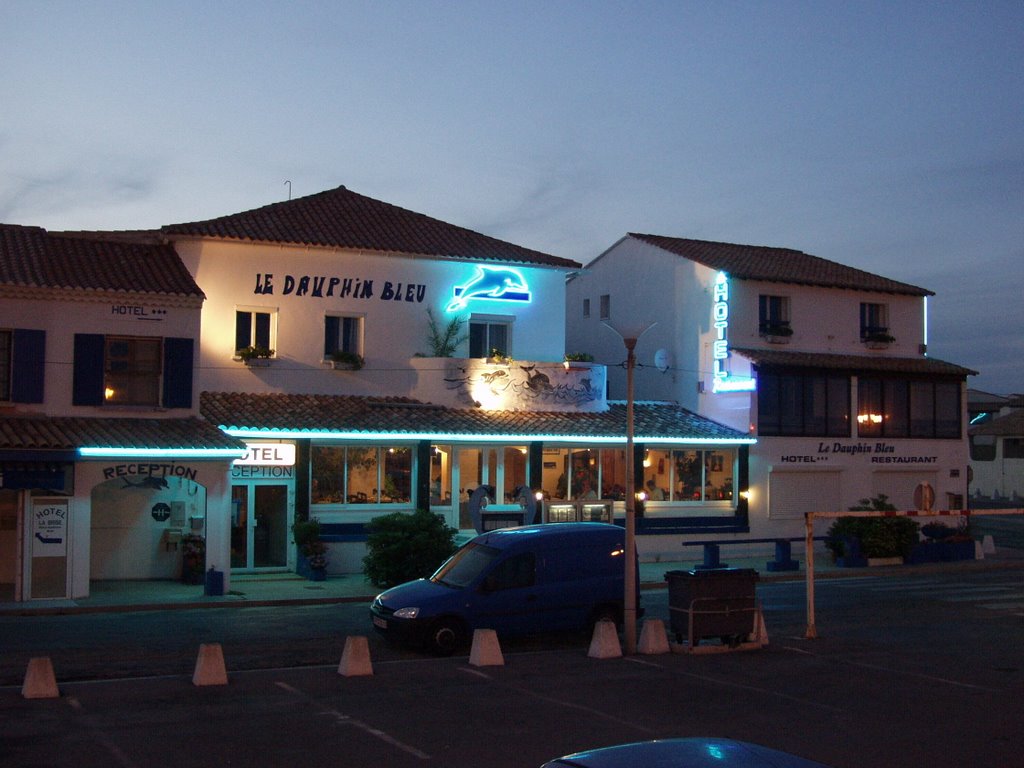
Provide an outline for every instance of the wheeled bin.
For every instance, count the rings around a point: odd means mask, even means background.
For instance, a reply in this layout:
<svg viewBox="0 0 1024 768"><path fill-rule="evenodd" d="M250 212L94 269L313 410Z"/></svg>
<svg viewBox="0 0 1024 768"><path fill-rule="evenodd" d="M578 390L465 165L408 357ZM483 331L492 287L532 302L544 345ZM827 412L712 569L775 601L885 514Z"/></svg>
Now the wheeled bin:
<svg viewBox="0 0 1024 768"><path fill-rule="evenodd" d="M685 638L691 647L698 645L703 638L719 638L725 644L736 647L755 631L757 616L756 586L759 576L757 570L737 568L695 569L687 571L670 571L665 574L669 595L670 629L681 644Z"/></svg>

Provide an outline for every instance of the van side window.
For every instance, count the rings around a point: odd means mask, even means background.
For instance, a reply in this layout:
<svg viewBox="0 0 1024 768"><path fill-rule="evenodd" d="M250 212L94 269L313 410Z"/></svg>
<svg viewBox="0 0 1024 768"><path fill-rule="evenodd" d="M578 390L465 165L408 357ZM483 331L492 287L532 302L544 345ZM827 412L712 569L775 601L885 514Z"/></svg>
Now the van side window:
<svg viewBox="0 0 1024 768"><path fill-rule="evenodd" d="M533 586L535 579L535 554L531 552L526 552L511 557L499 564L488 578L489 585L493 591L515 588L521 588Z"/></svg>

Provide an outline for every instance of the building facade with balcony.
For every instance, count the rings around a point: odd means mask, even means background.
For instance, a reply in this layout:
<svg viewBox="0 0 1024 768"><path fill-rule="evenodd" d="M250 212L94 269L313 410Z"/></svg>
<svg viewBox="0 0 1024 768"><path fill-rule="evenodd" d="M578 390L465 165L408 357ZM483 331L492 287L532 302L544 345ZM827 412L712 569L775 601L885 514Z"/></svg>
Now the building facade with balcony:
<svg viewBox="0 0 1024 768"><path fill-rule="evenodd" d="M865 499L884 495L901 510L914 508L916 499L930 499L935 508L963 508L967 490L966 377L975 371L927 356L927 290L790 249L742 245L629 233L567 282L567 344L607 362L621 357L621 340L604 325L654 323L637 344L636 397L671 402L758 439L750 450L748 516L736 519L731 532L744 537L801 536L805 511L843 511ZM655 443L644 446L649 465L645 482L653 480L657 499L647 504L647 522L660 518L684 533L703 533L707 493L687 454ZM609 368L609 387L613 396L624 392L623 372Z"/></svg>
<svg viewBox="0 0 1024 768"><path fill-rule="evenodd" d="M169 245L129 242L98 234L49 232L37 227L0 225L0 595L0 601L87 597L95 580L172 579L187 575L184 549L191 541L211 551L195 577L202 579L205 563L223 567L216 553L228 551L228 473L232 459L243 455L244 445L199 417L198 358L199 325L203 294Z"/></svg>
<svg viewBox="0 0 1024 768"><path fill-rule="evenodd" d="M205 295L199 356L203 416L250 446L251 454L232 468L231 567L238 572L299 568L301 564L287 534L294 520L316 516L330 545L329 571L358 573L365 550L366 525L383 514L429 508L463 533L522 521L622 517L625 486L625 405L607 401L605 366L565 360L565 277L580 264L514 245L340 188L215 219L164 227L159 235L172 245ZM717 453L717 511L735 513L741 458L751 440L747 434L669 404L640 406L636 419L638 434L661 435L667 443L703 456Z"/></svg>

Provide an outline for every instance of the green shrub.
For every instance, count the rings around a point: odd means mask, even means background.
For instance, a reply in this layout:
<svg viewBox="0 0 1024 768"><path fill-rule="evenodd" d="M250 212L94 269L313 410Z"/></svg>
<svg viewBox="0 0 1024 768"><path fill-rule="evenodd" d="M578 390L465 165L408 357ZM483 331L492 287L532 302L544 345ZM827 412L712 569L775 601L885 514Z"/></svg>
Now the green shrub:
<svg viewBox="0 0 1024 768"><path fill-rule="evenodd" d="M845 540L851 538L859 539L861 546L861 554L865 557L875 558L894 557L906 557L917 542L919 526L917 522L907 517L843 517L835 520L828 530L827 548L838 558L846 554ZM885 495L881 494L873 499L861 499L859 505L852 507L850 511L895 511L896 507L889 503Z"/></svg>
<svg viewBox="0 0 1024 768"><path fill-rule="evenodd" d="M454 541L456 530L447 525L441 517L426 510L419 510L413 513L399 512L376 518L368 524L367 555L363 557L364 573L375 586L386 588L432 574L456 549Z"/></svg>

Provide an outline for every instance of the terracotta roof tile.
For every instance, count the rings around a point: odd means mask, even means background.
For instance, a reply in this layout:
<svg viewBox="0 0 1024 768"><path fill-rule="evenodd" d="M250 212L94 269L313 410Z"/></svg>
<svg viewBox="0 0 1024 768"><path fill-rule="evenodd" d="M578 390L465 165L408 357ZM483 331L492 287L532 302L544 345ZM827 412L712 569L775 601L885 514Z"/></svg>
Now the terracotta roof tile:
<svg viewBox="0 0 1024 768"><path fill-rule="evenodd" d="M201 396L201 412L206 419L230 430L318 431L393 435L400 438L404 435L511 436L527 439L572 437L625 439L625 404L615 402L605 413L581 413L494 411L450 408L409 399L344 396L204 392ZM747 438L747 434L706 419L678 406L669 404L636 403L634 418L636 436L673 441L733 440Z"/></svg>
<svg viewBox="0 0 1024 768"><path fill-rule="evenodd" d="M352 192L342 186L335 189L288 201L271 204L252 210L202 221L169 225L161 228L166 235L195 236L358 249L387 252L542 265L576 269L582 266L577 262L525 248Z"/></svg>
<svg viewBox="0 0 1024 768"><path fill-rule="evenodd" d="M847 355L739 348L729 350L748 358L757 366L783 368L815 368L853 372L922 374L964 377L978 374L978 372L964 367L932 358L924 357L905 358L901 357Z"/></svg>
<svg viewBox="0 0 1024 768"><path fill-rule="evenodd" d="M0 419L0 450L66 451L86 447L100 447L170 449L219 449L244 447L240 441L227 435L214 425L197 418L171 419L16 416Z"/></svg>
<svg viewBox="0 0 1024 768"><path fill-rule="evenodd" d="M171 246L104 239L100 233L51 233L42 228L0 224L0 285L34 288L81 289L177 295L203 298L203 294Z"/></svg>
<svg viewBox="0 0 1024 768"><path fill-rule="evenodd" d="M1017 437L1024 436L1024 409L1019 409L1000 416L995 417L989 421L969 428L969 435L988 435L1008 437Z"/></svg>
<svg viewBox="0 0 1024 768"><path fill-rule="evenodd" d="M630 233L630 236L672 253L702 264L712 269L723 271L734 278L815 286L924 296L935 295L932 291L890 279L791 249L762 246L743 245L643 234Z"/></svg>

